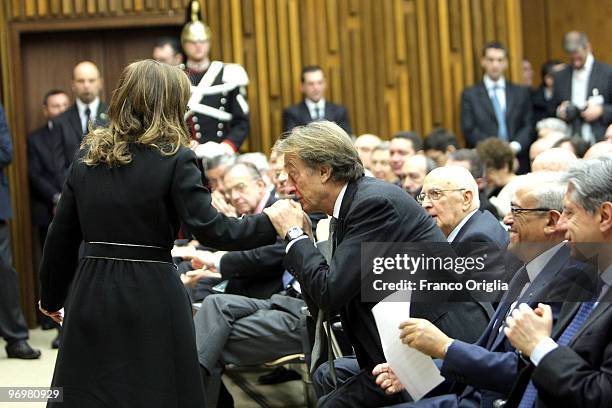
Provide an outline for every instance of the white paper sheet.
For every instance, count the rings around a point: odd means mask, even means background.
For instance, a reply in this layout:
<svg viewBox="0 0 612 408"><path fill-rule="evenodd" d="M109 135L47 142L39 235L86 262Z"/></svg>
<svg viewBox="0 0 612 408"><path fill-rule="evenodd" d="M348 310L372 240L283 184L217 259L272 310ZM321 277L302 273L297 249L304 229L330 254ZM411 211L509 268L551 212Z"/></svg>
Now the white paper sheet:
<svg viewBox="0 0 612 408"><path fill-rule="evenodd" d="M428 356L402 343L399 337L400 335L399 325L410 317L410 293L398 291L373 307L372 312L374 316L380 336L384 354L389 364L414 401L418 401L426 394L444 380L432 359Z"/></svg>

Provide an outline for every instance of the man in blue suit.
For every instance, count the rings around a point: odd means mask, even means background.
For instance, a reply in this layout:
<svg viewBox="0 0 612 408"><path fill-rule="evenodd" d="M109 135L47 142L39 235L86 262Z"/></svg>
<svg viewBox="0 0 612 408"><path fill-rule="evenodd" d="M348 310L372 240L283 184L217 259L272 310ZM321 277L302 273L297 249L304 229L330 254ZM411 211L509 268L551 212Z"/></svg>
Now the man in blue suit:
<svg viewBox="0 0 612 408"><path fill-rule="evenodd" d="M441 373L448 381L429 394L431 397L416 402L401 404L400 407L471 407L492 406L493 401L508 394L518 374L518 355L504 335L503 328L504 319L518 303L536 304L541 299L561 300L570 288L575 289L576 285L588 287L587 282L576 282L580 277L584 277L583 266L570 258L569 251L563 242L565 232L557 224L561 214L566 186L557 175L545 175L531 174L516 192L512 204L512 210L503 221L509 226L510 240L509 249L525 263L515 274L491 321L481 337L474 345L450 338L425 319L411 319L400 327L403 342L432 357L441 359ZM374 370L378 383L389 393L401 391L403 387L387 365L379 365ZM558 314L558 308L553 313Z"/></svg>
<svg viewBox="0 0 612 408"><path fill-rule="evenodd" d="M22 312L20 308L18 276L16 272L12 267L12 259L10 245L10 230L7 222L12 216L6 168L12 161L12 142L3 108L0 105L0 334L7 342L6 351L8 358L36 359L40 357L40 351L32 349L28 343L28 329Z"/></svg>

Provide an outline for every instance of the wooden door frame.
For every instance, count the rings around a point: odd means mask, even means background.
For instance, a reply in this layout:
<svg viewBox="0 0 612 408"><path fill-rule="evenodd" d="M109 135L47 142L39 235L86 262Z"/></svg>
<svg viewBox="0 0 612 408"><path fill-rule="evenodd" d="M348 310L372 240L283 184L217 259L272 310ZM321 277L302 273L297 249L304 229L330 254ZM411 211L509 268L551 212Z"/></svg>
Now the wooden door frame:
<svg viewBox="0 0 612 408"><path fill-rule="evenodd" d="M0 37L0 46L6 50L1 56L3 79L3 105L6 111L7 119L10 124L13 144L13 162L8 168L8 173L13 213L13 219L10 224L12 241L13 263L20 277L22 307L29 326L34 327L36 323L36 305L38 300L34 296L37 283L34 280L32 258L32 236L29 191L25 113L24 86L23 87L22 35L32 33L52 33L64 31L107 30L170 26L181 27L184 23L184 16L176 13L154 15L142 15L107 17L98 17L9 22L4 24L6 28ZM5 15L5 21L9 18Z"/></svg>

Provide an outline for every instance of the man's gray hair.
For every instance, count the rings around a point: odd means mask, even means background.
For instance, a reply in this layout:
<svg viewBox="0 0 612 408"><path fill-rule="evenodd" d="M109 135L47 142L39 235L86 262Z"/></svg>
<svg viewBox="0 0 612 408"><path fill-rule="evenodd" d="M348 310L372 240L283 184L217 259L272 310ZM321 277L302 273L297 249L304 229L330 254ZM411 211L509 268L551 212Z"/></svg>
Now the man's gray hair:
<svg viewBox="0 0 612 408"><path fill-rule="evenodd" d="M563 49L568 53L572 53L577 51L577 50L586 48L589 43L588 37L587 37L586 33L577 31L570 31L564 35L563 42Z"/></svg>
<svg viewBox="0 0 612 408"><path fill-rule="evenodd" d="M240 168L241 167L246 169L249 175L253 181L262 180L262 175L255 165L249 162L237 162L226 168L224 173L224 177L236 168Z"/></svg>
<svg viewBox="0 0 612 408"><path fill-rule="evenodd" d="M261 152L252 152L248 153L245 153L239 156L238 157L236 163L250 163L254 165L260 172L264 172L269 170L269 163L266 155Z"/></svg>
<svg viewBox="0 0 612 408"><path fill-rule="evenodd" d="M548 129L552 131L556 131L562 133L567 136L571 136L571 128L567 124L567 123L560 119L552 117L548 117L550 118L546 118L539 120L536 124L536 130L539 131L543 129Z"/></svg>
<svg viewBox="0 0 612 408"><path fill-rule="evenodd" d="M390 145L389 141L383 141L374 147L372 151L372 155L375 151L384 150L382 151L387 151L390 149Z"/></svg>
<svg viewBox="0 0 612 408"><path fill-rule="evenodd" d="M231 154L231 156L223 154L224 155L219 155L211 157L204 157L202 160L202 165L205 170L209 170L214 169L222 165L228 166L234 164L236 160L236 156Z"/></svg>
<svg viewBox="0 0 612 408"><path fill-rule="evenodd" d="M602 157L597 159L587 160L582 161L569 169L567 173L566 180L573 189L571 199L577 204L592 214L605 202L612 202L612 159L608 157Z"/></svg>
<svg viewBox="0 0 612 408"><path fill-rule="evenodd" d="M349 182L357 180L364 175L364 168L351 139L345 131L333 122L325 121L316 121L303 126L295 127L288 135L277 142L274 148L279 154L296 154L311 169L316 169L322 166L326 166L332 169L331 179L335 181Z"/></svg>
<svg viewBox="0 0 612 408"><path fill-rule="evenodd" d="M532 195L536 202L536 206L540 208L546 208L562 212L564 198L567 188L567 184L563 172L553 171L545 171L541 172L528 174L522 184L524 186L528 185L533 186Z"/></svg>

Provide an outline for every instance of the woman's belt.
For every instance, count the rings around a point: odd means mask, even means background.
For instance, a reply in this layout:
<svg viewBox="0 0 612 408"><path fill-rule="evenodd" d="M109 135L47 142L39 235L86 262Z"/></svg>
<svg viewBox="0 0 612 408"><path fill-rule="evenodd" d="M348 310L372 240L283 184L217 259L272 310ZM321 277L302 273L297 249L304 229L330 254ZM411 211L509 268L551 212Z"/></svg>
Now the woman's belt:
<svg viewBox="0 0 612 408"><path fill-rule="evenodd" d="M152 262L173 264L170 249L155 246L105 242L86 242L84 246L84 258L120 260L135 262Z"/></svg>

